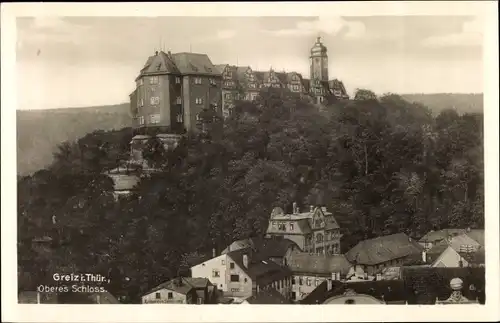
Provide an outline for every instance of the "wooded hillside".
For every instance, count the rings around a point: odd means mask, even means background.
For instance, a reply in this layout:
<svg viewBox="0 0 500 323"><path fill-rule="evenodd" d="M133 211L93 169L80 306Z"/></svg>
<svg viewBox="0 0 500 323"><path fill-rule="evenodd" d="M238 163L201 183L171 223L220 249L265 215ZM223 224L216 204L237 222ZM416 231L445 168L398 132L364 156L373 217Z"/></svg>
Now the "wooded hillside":
<svg viewBox="0 0 500 323"><path fill-rule="evenodd" d="M173 152L154 150L145 155L162 170L139 183L137 196L115 202L112 195L112 181L101 172L115 166L127 155L130 130L90 133L76 142L60 145L53 163L46 169L19 180L19 233L20 286L29 286L54 271L97 272L117 268L130 278L138 293L176 274L183 254L211 252L212 247L221 250L234 240L264 233L271 210L277 205L288 211L295 200L303 208L313 205L326 206L335 215L343 230L342 248L344 252L362 239L403 231L413 237L419 237L432 229L455 227L484 227L484 211L482 114L458 115L454 110L447 110L434 117L430 110L422 105L409 103L396 95L331 103L322 113L319 108L286 93L266 89L255 103L242 102L237 105L236 112L225 124L221 138L190 136ZM31 249L31 239L48 234L54 239L53 249L36 253Z"/></svg>

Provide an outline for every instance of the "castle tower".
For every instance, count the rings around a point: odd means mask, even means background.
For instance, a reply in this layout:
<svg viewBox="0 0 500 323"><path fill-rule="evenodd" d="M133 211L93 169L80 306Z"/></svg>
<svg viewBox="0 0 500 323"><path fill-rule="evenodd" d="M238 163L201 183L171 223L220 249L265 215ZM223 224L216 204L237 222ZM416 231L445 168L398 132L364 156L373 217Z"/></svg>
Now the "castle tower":
<svg viewBox="0 0 500 323"><path fill-rule="evenodd" d="M310 62L310 80L328 81L328 63L327 48L323 45L321 41L321 37L317 37L316 42L311 49Z"/></svg>

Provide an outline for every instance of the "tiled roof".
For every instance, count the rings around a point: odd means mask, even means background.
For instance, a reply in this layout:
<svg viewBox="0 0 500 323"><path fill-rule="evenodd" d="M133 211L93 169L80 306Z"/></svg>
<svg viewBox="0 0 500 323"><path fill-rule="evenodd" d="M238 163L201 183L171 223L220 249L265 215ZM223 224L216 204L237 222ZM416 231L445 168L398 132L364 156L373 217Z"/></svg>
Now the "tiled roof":
<svg viewBox="0 0 500 323"><path fill-rule="evenodd" d="M222 74L227 66L229 65L227 64L216 64L215 66L220 72Z"/></svg>
<svg viewBox="0 0 500 323"><path fill-rule="evenodd" d="M485 244L485 241L484 230L480 229L473 229L467 232L466 231L466 235L470 237L472 239L477 242L482 246L486 245Z"/></svg>
<svg viewBox="0 0 500 323"><path fill-rule="evenodd" d="M403 233L399 233L397 234L383 236L372 239L361 241L346 254L347 259L352 263L355 263L365 265L374 265L386 262L390 260L401 258L422 252L423 248L416 242Z"/></svg>
<svg viewBox="0 0 500 323"><path fill-rule="evenodd" d="M265 258L284 257L290 248L294 249L298 249L300 247L296 243L288 239L282 238L262 238L258 239L253 239L254 247L257 251L261 257Z"/></svg>
<svg viewBox="0 0 500 323"><path fill-rule="evenodd" d="M327 289L328 281L323 282L314 290L301 301L301 304L322 304L328 299L332 297L343 295L347 290L351 290L358 294L368 295L384 301L400 301L406 299L407 291L404 282L401 280L395 280L387 281L381 280L383 281L363 281L343 283L336 281L332 281L332 288L329 290Z"/></svg>
<svg viewBox="0 0 500 323"><path fill-rule="evenodd" d="M431 231L422 237L419 241L422 242L434 242L443 240L449 237L450 236L455 236L463 233L467 230L461 229L444 229L436 231Z"/></svg>
<svg viewBox="0 0 500 323"><path fill-rule="evenodd" d="M182 279L188 284L197 289L204 288L205 288L211 285L210 281L206 278L196 277L183 277Z"/></svg>
<svg viewBox="0 0 500 323"><path fill-rule="evenodd" d="M232 251L227 254L241 269L247 273L247 275L259 285L266 285L271 282L282 279L292 274L288 269L280 266L271 260L262 257L251 248L245 248L238 250ZM245 267L243 263L243 255L248 254L249 261L248 268Z"/></svg>
<svg viewBox="0 0 500 323"><path fill-rule="evenodd" d="M273 288L269 288L269 289L261 291L257 293L246 299L247 302L251 304L290 304L290 302L286 300L286 298L281 295L277 290Z"/></svg>
<svg viewBox="0 0 500 323"><path fill-rule="evenodd" d="M281 83L286 84L288 83L288 76L286 72L275 72L275 74L278 79Z"/></svg>
<svg viewBox="0 0 500 323"><path fill-rule="evenodd" d="M296 252L291 255L288 262L288 266L292 272L308 273L315 274L328 274L340 272L342 275L346 275L351 267L351 265L344 255L320 255L301 252L300 253Z"/></svg>
<svg viewBox="0 0 500 323"><path fill-rule="evenodd" d="M196 278L186 277L182 277L178 277L163 283L154 288L145 294L146 295L150 294L159 290L165 289L174 291L178 293L186 295L188 293L193 289L197 289L204 288L211 285L208 279L195 277Z"/></svg>
<svg viewBox="0 0 500 323"><path fill-rule="evenodd" d="M181 266L183 266L187 268L190 268L197 265L202 263L212 258L211 256L207 254L191 253L189 254L184 254L182 257L181 262Z"/></svg>
<svg viewBox="0 0 500 323"><path fill-rule="evenodd" d="M220 76L220 73L217 67L213 65L209 58L206 54L188 53L176 53L172 54L172 58L181 74L186 74L207 75Z"/></svg>
<svg viewBox="0 0 500 323"><path fill-rule="evenodd" d="M445 241L443 241L433 245L433 247L426 252L429 255L439 255L443 253L450 245Z"/></svg>

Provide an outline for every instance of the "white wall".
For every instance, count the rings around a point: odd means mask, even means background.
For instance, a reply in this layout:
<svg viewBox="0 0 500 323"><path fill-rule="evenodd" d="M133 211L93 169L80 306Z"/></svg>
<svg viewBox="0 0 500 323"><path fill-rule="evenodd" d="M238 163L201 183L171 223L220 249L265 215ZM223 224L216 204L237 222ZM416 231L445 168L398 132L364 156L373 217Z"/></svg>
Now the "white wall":
<svg viewBox="0 0 500 323"><path fill-rule="evenodd" d="M206 278L220 290L227 291L227 277L228 259L227 255L220 255L220 256L213 258L195 266L191 267L191 273L192 277L196 278L200 277L202 278ZM214 277L213 272L214 269L219 271L219 277Z"/></svg>
<svg viewBox="0 0 500 323"><path fill-rule="evenodd" d="M178 293L174 291L166 289L162 289L155 292L153 292L142 297L142 303L145 304L149 303L156 304L160 303L175 304L186 304L187 300L186 295ZM172 299L168 299L168 294L172 292ZM160 299L157 299L156 296L157 293L160 293Z"/></svg>

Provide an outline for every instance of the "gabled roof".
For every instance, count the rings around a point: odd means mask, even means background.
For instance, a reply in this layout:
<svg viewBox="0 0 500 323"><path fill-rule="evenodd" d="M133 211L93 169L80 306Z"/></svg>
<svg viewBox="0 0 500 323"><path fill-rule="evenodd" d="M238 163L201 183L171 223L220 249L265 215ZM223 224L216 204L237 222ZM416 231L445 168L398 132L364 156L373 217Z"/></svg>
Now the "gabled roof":
<svg viewBox="0 0 500 323"><path fill-rule="evenodd" d="M178 75L179 71L175 63L169 55L162 51L156 55L150 56L147 61L145 65L139 74L142 75L152 73L177 73Z"/></svg>
<svg viewBox="0 0 500 323"><path fill-rule="evenodd" d="M351 267L352 266L344 255L324 255L312 254L301 252L300 253L296 252L289 257L288 266L292 272L308 273L315 274L325 274L329 275L333 273L341 273L342 275L346 275Z"/></svg>
<svg viewBox="0 0 500 323"><path fill-rule="evenodd" d="M294 242L288 239L277 237L272 238L268 238L252 239L253 241L254 247L261 257L266 258L281 258L285 256L289 249L299 249L299 246Z"/></svg>
<svg viewBox="0 0 500 323"><path fill-rule="evenodd" d="M484 230L480 229L473 229L471 230L466 232L467 237L468 236L472 239L477 242L482 246L486 245L485 244L485 239Z"/></svg>
<svg viewBox="0 0 500 323"><path fill-rule="evenodd" d="M251 304L290 304L290 302L282 295L275 289L273 288L269 288L269 289L261 291L257 293L246 299L247 302Z"/></svg>
<svg viewBox="0 0 500 323"><path fill-rule="evenodd" d="M227 255L254 281L259 285L266 285L274 281L280 280L291 275L291 271L286 268L280 266L271 260L262 257L251 248L244 248L227 253ZM244 266L243 257L246 253L249 259L248 268Z"/></svg>
<svg viewBox="0 0 500 323"><path fill-rule="evenodd" d="M287 84L288 82L288 76L286 72L274 72L278 80L283 84Z"/></svg>
<svg viewBox="0 0 500 323"><path fill-rule="evenodd" d="M206 54L190 53L182 52L184 53L178 53L172 54L172 58L181 74L209 75L220 76L219 69L214 65Z"/></svg>
<svg viewBox="0 0 500 323"><path fill-rule="evenodd" d="M397 234L383 236L372 239L361 241L346 254L347 259L352 263L367 265L374 265L386 262L390 260L406 257L410 255L421 253L423 249L418 243L403 233L399 233Z"/></svg>
<svg viewBox="0 0 500 323"><path fill-rule="evenodd" d="M215 66L220 72L222 74L227 66L229 65L227 64L216 64Z"/></svg>
<svg viewBox="0 0 500 323"><path fill-rule="evenodd" d="M184 295L188 294L191 290L196 289L203 289L213 285L210 282L207 278L202 278L194 277L196 278L186 277L178 277L163 283L152 289L144 295L147 295L160 290L165 289L177 292Z"/></svg>
<svg viewBox="0 0 500 323"><path fill-rule="evenodd" d="M455 236L463 233L467 230L461 229L444 229L436 231L431 231L422 237L419 241L422 242L433 242L440 241L446 239L451 236Z"/></svg>

